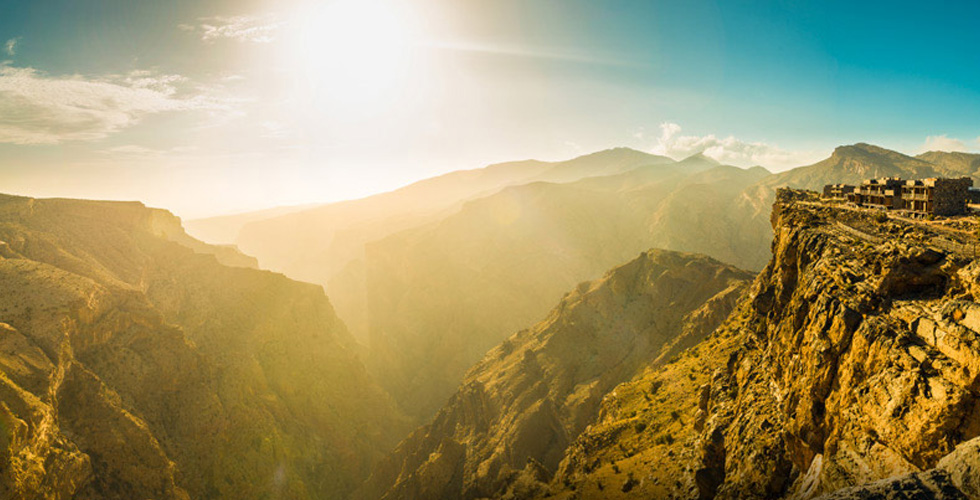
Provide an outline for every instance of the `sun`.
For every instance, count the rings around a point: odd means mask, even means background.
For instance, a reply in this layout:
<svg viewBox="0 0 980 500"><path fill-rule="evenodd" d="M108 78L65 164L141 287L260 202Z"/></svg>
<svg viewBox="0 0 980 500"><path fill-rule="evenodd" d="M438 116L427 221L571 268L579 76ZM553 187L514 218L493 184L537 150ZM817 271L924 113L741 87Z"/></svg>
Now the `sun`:
<svg viewBox="0 0 980 500"><path fill-rule="evenodd" d="M397 98L399 88L411 67L413 43L412 14L405 8L405 3L392 0L337 0L309 7L297 13L295 39L289 50L296 74L313 99L311 104L330 112L352 115L372 114L390 106Z"/></svg>

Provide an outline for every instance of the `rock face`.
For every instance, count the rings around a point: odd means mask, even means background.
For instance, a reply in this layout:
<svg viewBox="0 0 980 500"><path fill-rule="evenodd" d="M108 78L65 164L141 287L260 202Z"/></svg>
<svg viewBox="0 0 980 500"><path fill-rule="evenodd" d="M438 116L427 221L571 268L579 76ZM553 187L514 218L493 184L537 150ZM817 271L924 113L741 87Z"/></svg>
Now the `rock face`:
<svg viewBox="0 0 980 500"><path fill-rule="evenodd" d="M752 275L700 255L653 250L611 271L599 281L583 283L565 297L544 321L507 339L470 370L458 391L431 423L415 431L381 463L358 496L365 499L464 498L525 497L549 481L567 446L596 418L601 398L612 388L636 374L645 365L655 366L699 341L722 322L748 284Z"/></svg>
<svg viewBox="0 0 980 500"><path fill-rule="evenodd" d="M42 200L0 195L0 336L0 498L343 498L405 428L389 399L371 380L353 352L354 343L319 287L295 282L280 275L246 268L255 262L227 247L210 247L187 236L174 216L133 203Z"/></svg>
<svg viewBox="0 0 980 500"><path fill-rule="evenodd" d="M980 310L975 293L980 263L972 262L972 234L958 229L895 221L878 222L870 214L814 205L783 195L773 209L773 258L734 312L712 336L668 364L617 388L604 399L599 419L570 446L557 475L542 495L564 498L811 498L828 494L844 498L977 498L976 473L980 452L975 441L953 448L980 434L980 401L977 390L980 373Z"/></svg>

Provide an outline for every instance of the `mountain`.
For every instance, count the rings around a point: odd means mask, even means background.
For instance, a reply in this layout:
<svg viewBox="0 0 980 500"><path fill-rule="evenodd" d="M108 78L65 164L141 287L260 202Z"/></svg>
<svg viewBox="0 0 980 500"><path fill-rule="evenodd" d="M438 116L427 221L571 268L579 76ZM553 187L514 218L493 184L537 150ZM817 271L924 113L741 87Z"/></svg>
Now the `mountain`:
<svg viewBox="0 0 980 500"><path fill-rule="evenodd" d="M0 203L0 327L0 498L342 498L365 477L376 459L400 438L407 427L387 395L374 383L354 352L355 342L336 315L320 287L242 266L254 262L229 248L208 246L187 236L174 215L133 203L28 198L2 195Z"/></svg>
<svg viewBox="0 0 980 500"><path fill-rule="evenodd" d="M724 166L691 174L663 168L655 175L643 167L611 178L602 177L561 184L539 182L511 187L491 196L468 202L456 213L434 223L399 233L369 244L362 271L367 277L365 310L370 312L370 343L381 383L411 413L427 419L451 394L468 368L512 332L544 316L564 292L582 281L599 278L608 269L651 247L708 253L740 264L765 251L766 219L744 220L730 208L741 191L769 174L762 169L748 170ZM334 282L330 288L335 296L355 285Z"/></svg>
<svg viewBox="0 0 980 500"><path fill-rule="evenodd" d="M259 257L265 266L309 281L325 283L333 270L342 268L354 256L360 255L365 240L375 239L427 221L466 200L492 193L506 186L538 181L555 182L570 182L586 176L607 175L624 172L639 166L669 163L670 159L625 148L617 148L591 154L563 162L547 162L532 160L496 164L481 169L457 171L421 181L393 191L356 200L328 204L294 213L245 224L236 242L248 253ZM315 235L305 235L293 229L316 227ZM309 253L315 261L308 262L303 259Z"/></svg>
<svg viewBox="0 0 980 500"><path fill-rule="evenodd" d="M571 440L596 418L602 396L618 384L629 379L653 359L666 360L711 332L728 314L753 275L703 256L652 250L590 283L583 283L565 296L544 321L515 334L491 351L469 371L457 392L431 423L413 432L376 470L359 496L366 499L459 498L500 498L522 470L554 470Z"/></svg>
<svg viewBox="0 0 980 500"><path fill-rule="evenodd" d="M561 163L517 162L449 174L375 197L330 205L246 225L239 244L267 267L325 286L336 308L360 342L370 344L372 354L366 359L387 390L412 414L424 420L433 414L453 391L468 368L508 334L542 317L565 290L584 280L596 279L607 269L650 247L702 253L745 269L760 270L768 263L772 230L768 221L776 190L783 185L819 189L826 183L857 182L869 176L896 175L911 177L950 175L963 169L942 153L920 159L864 143L838 147L825 161L774 175L759 167L744 169L723 165L700 154L677 162L626 149L608 150Z"/></svg>
<svg viewBox="0 0 980 500"><path fill-rule="evenodd" d="M976 392L980 363L979 263L972 259L974 237L955 229L896 221L878 222L868 213L805 205L791 201L799 195L786 191L773 209L774 238L772 259L731 314L706 340L660 367L651 366L644 374L614 389L603 400L599 416L568 449L553 480L522 476L520 486L542 498L815 498L976 498L976 464L980 463L980 449L972 439L980 433L980 400Z"/></svg>
<svg viewBox="0 0 980 500"><path fill-rule="evenodd" d="M776 175L767 181L766 185L777 187L789 187L818 190L827 184L836 183L858 184L865 179L897 176L908 179L934 177L940 175L943 169L926 160L905 155L901 153L865 143L837 147L830 157L812 165L793 169Z"/></svg>
<svg viewBox="0 0 980 500"><path fill-rule="evenodd" d="M707 170L722 165L721 162L707 156L703 152L694 154L677 162L678 165L691 170Z"/></svg>
<svg viewBox="0 0 980 500"><path fill-rule="evenodd" d="M926 161L938 166L947 176L969 176L975 179L980 179L980 154L967 153L963 152L951 152L931 151L918 155L916 158Z"/></svg>
<svg viewBox="0 0 980 500"><path fill-rule="evenodd" d="M624 148L615 148L561 162L525 161L496 164L481 169L458 171L418 182L397 190L357 200L328 204L290 214L253 221L244 225L235 241L245 252L258 258L264 268L282 272L293 278L324 285L341 314L357 337L365 338L368 327L363 308L363 274L356 277L360 282L354 290L335 292L330 282L339 276L348 281L354 280L362 262L365 244L398 232L439 220L457 211L463 202L494 193L508 186L536 182L571 182L587 176L610 175L628 171L638 167L671 163L671 159Z"/></svg>
<svg viewBox="0 0 980 500"><path fill-rule="evenodd" d="M542 182L563 183L570 182L589 177L599 177L628 172L638 167L645 166L673 164L673 160L663 156L653 155L628 148L621 147L602 151L578 157L568 161L554 163L551 167L533 178L526 179L527 182Z"/></svg>
<svg viewBox="0 0 980 500"><path fill-rule="evenodd" d="M314 205L299 205L295 206L282 206L263 210L188 220L183 223L184 228L189 235L199 240L206 241L213 244L221 244L230 245L235 243L242 228L250 223L281 216L313 208Z"/></svg>

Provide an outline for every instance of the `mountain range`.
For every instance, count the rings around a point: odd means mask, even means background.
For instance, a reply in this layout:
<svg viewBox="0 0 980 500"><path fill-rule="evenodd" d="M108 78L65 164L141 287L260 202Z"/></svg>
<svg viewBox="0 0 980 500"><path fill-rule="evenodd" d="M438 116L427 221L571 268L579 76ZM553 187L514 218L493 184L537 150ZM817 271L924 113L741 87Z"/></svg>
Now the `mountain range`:
<svg viewBox="0 0 980 500"><path fill-rule="evenodd" d="M625 149L609 150L566 162L517 162L443 176L363 200L210 220L196 226L253 235L234 244L211 245L188 234L177 216L136 203L0 196L0 498L664 498L980 498L980 393L976 392L980 361L980 271L970 251L976 240L969 218L947 226L875 218L865 213L809 204L815 193L781 189L786 185L808 188L880 175L912 177L974 175L980 155L930 152L914 158L867 144L839 147L828 160L782 173L723 165L700 154L678 161ZM289 275L258 269L277 261ZM295 280L303 271L320 277L314 284ZM249 240L254 256L239 251Z"/></svg>
<svg viewBox="0 0 980 500"><path fill-rule="evenodd" d="M266 267L298 279L322 284L354 336L374 352L368 363L380 382L410 414L424 420L436 412L472 364L510 333L543 317L564 292L582 281L597 279L608 269L650 248L702 253L749 270L761 270L769 259L769 209L778 186L818 189L830 182L860 182L863 178L896 175L908 178L972 175L979 155L933 152L914 157L863 143L837 148L827 160L773 175L761 167L744 168L722 165L700 153L680 161L624 148L612 149L558 163L532 161L505 163L425 180L399 190L349 202L336 203L251 222L242 226L235 244ZM204 230L202 223L191 221L188 228Z"/></svg>

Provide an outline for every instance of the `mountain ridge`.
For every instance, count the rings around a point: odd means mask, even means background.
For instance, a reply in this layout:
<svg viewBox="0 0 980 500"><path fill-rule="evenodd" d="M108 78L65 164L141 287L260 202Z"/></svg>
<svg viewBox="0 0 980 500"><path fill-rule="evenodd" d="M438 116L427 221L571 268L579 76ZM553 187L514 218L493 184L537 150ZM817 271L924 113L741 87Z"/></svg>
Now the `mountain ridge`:
<svg viewBox="0 0 980 500"><path fill-rule="evenodd" d="M736 297L746 286L752 275L703 256L658 250L652 250L610 271L598 281L577 285L541 322L508 338L469 370L457 392L431 423L415 431L377 469L355 498L456 498L499 497L530 460L552 472L557 466L563 449L596 417L600 397L618 383L630 379L637 369L657 357L666 359L706 334L729 313ZM447 475L454 478L449 484L439 484Z"/></svg>
<svg viewBox="0 0 980 500"><path fill-rule="evenodd" d="M340 498L362 479L381 452L398 438L406 423L386 394L371 380L354 350L355 344L318 285L295 282L280 274L220 263L223 258L241 262L229 249L191 242L171 213L134 203L0 196L0 289L0 346L0 390L4 394L0 412L1 497L160 498L282 495L295 498ZM337 415L358 415L354 424Z"/></svg>

